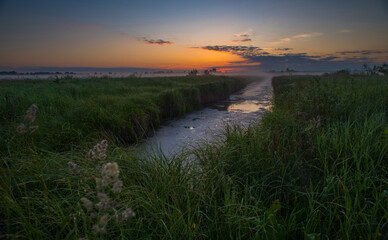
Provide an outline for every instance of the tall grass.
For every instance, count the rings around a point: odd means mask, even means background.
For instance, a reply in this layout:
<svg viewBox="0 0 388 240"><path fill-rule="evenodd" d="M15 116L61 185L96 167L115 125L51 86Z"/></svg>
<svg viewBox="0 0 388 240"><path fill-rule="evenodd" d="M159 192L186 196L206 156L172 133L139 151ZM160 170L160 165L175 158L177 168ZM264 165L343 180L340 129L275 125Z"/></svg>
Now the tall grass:
<svg viewBox="0 0 388 240"><path fill-rule="evenodd" d="M31 80L20 82L0 82L0 153L17 151L27 146L19 146L22 141L16 134L14 130L21 119L26 108L32 104L37 104L39 116L36 120L40 128L33 136L33 141L36 147L54 151L64 151L80 145L86 140L91 142L95 139L106 138L119 143L134 143L150 135L164 120L178 117L212 102L225 98L231 93L244 87L248 82L242 79L217 76L197 76L195 77L140 78L117 78L75 79L54 81L44 80Z"/></svg>
<svg viewBox="0 0 388 240"><path fill-rule="evenodd" d="M387 137L383 135L388 126L388 78L353 77L345 78L330 76L323 78L306 76L293 78L283 77L274 78L273 83L275 94L273 111L267 114L259 124L250 127L245 131L238 127L226 129L226 142L220 145L212 144L197 153L205 169L215 169L233 180L242 201L249 204L251 198L263 208L276 199L280 200L282 210L278 212L274 235L270 239L292 238L333 239L366 239L387 238L388 196L387 166L388 152ZM265 230L258 234L263 238L267 238ZM257 230L251 229L251 234Z"/></svg>
<svg viewBox="0 0 388 240"><path fill-rule="evenodd" d="M230 126L224 129L224 136L197 149L169 159L161 157L145 160L117 145L109 145L106 162L116 162L120 167L120 178L123 182L123 188L118 197L124 208L130 207L137 215L120 224L110 218L106 234L95 234L88 226L93 219L88 217L81 205L80 198L85 197L92 199L94 195L89 189L95 189L95 179L100 173L94 167L105 162L86 158L87 149L63 152L43 151L28 152L2 158L0 173L0 227L3 237L35 239L76 239L86 237L90 239L278 239L387 239L388 187L387 170L388 138L386 134L388 126L388 79L380 77L293 77L273 78L275 95L273 111L267 113L261 121L244 129L238 126ZM66 165L70 160L79 166L83 174L74 174ZM185 154L196 154L188 162Z"/></svg>

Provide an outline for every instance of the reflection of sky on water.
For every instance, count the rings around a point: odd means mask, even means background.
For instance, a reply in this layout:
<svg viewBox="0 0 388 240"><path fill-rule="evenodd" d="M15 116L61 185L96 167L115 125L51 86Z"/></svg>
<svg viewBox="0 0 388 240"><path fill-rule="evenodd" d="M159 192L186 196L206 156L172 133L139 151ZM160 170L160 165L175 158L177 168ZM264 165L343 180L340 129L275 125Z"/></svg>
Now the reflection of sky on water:
<svg viewBox="0 0 388 240"><path fill-rule="evenodd" d="M262 110L266 110L270 109L271 105L271 102L269 101L263 101L251 100L247 100L242 102L232 104L228 106L227 111L230 112L250 113L256 112Z"/></svg>

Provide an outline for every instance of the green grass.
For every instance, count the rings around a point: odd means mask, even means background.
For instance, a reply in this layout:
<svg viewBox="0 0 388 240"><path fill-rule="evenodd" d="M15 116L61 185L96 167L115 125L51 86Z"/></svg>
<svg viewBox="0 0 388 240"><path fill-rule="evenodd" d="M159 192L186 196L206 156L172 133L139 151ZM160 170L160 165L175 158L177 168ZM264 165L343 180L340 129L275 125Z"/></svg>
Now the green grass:
<svg viewBox="0 0 388 240"><path fill-rule="evenodd" d="M26 109L32 104L36 104L38 108L36 123L39 127L32 140L36 146L29 146L55 151L61 151L68 150L83 143L92 141L91 139L105 138L118 143L135 143L153 133L154 129L165 120L182 116L209 103L224 99L231 93L244 87L247 82L241 79L225 77L209 76L200 76L196 77L138 78L124 78L116 79L106 78L58 80L52 81L48 80L15 82L0 82L0 153L17 151L27 146L20 146L22 139L16 136L15 129L21 121Z"/></svg>
<svg viewBox="0 0 388 240"><path fill-rule="evenodd" d="M131 152L110 142L107 161L100 161L84 158L92 143L84 144L85 149L62 152L45 151L41 148L2 158L0 173L0 229L4 237L26 239L77 239L85 236L91 239L351 239L388 239L388 173L387 169L388 147L388 79L384 77L342 76L329 75L324 77L278 77L273 79L275 96L273 110L265 115L261 121L244 129L238 125L225 128L223 137L194 150L195 158L187 162L187 153L168 159L161 157L145 160L138 157ZM81 206L80 199L86 197L96 201L95 178L100 175L95 166L104 162L117 162L120 167L120 178L124 185L122 193L111 196L122 204L117 209L132 208L137 215L120 224L110 219L106 235L94 235L91 226L94 221ZM73 161L83 170L80 176L71 172L67 166L68 161Z"/></svg>

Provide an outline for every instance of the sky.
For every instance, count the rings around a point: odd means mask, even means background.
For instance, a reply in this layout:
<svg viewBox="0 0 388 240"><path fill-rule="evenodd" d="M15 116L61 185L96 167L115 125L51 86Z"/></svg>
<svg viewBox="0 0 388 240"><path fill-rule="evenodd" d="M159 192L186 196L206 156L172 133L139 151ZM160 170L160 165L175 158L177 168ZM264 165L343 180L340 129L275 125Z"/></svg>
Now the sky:
<svg viewBox="0 0 388 240"><path fill-rule="evenodd" d="M303 0L225 0L219 1L213 0L144 0L140 1L124 0L0 0L0 69L38 68L112 68L199 69L216 68L232 70L237 69L282 70L288 68L298 70L329 70L361 68L364 63L372 65L388 62L388 0L327 0L323 1Z"/></svg>

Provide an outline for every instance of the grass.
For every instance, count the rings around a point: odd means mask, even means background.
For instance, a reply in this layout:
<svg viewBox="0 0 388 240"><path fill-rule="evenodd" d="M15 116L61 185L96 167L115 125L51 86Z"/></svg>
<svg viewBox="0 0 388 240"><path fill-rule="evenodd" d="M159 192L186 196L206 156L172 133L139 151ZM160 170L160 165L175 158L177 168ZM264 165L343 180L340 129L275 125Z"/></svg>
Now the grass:
<svg viewBox="0 0 388 240"><path fill-rule="evenodd" d="M273 110L265 115L261 121L244 129L239 126L230 126L225 128L222 139L216 139L187 154L195 154L195 159L187 163L185 154L174 156L171 160L160 157L150 160L141 159L124 148L111 143L108 149L106 161L85 159L87 149L58 152L46 150L22 151L17 155L7 156L2 159L0 173L1 209L0 227L3 237L25 239L76 239L84 237L91 239L264 239L388 239L388 174L387 170L388 148L388 81L387 77L345 76L328 75L324 77L298 76L273 78L273 85L275 94ZM110 218L105 235L94 235L91 227L96 220L90 217L79 201L83 196L97 202L95 180L101 174L95 167L108 161L118 163L123 186L122 193L109 195L121 203L113 212L130 207L137 215L121 224ZM77 163L82 173L78 174L72 173L66 165L70 161Z"/></svg>
<svg viewBox="0 0 388 240"><path fill-rule="evenodd" d="M34 147L55 151L66 151L83 143L95 139L105 138L113 142L126 144L135 143L153 133L154 129L165 120L182 116L209 103L224 99L231 93L244 87L247 82L241 79L225 77L207 76L197 77L141 78L124 78L114 79L108 78L57 80L52 81L44 80L17 82L0 82L0 136L0 153L6 152L11 153L27 146L18 144L23 141L15 135L15 129L20 122L25 110L32 104L36 104L39 108L37 122L40 128L33 136Z"/></svg>

